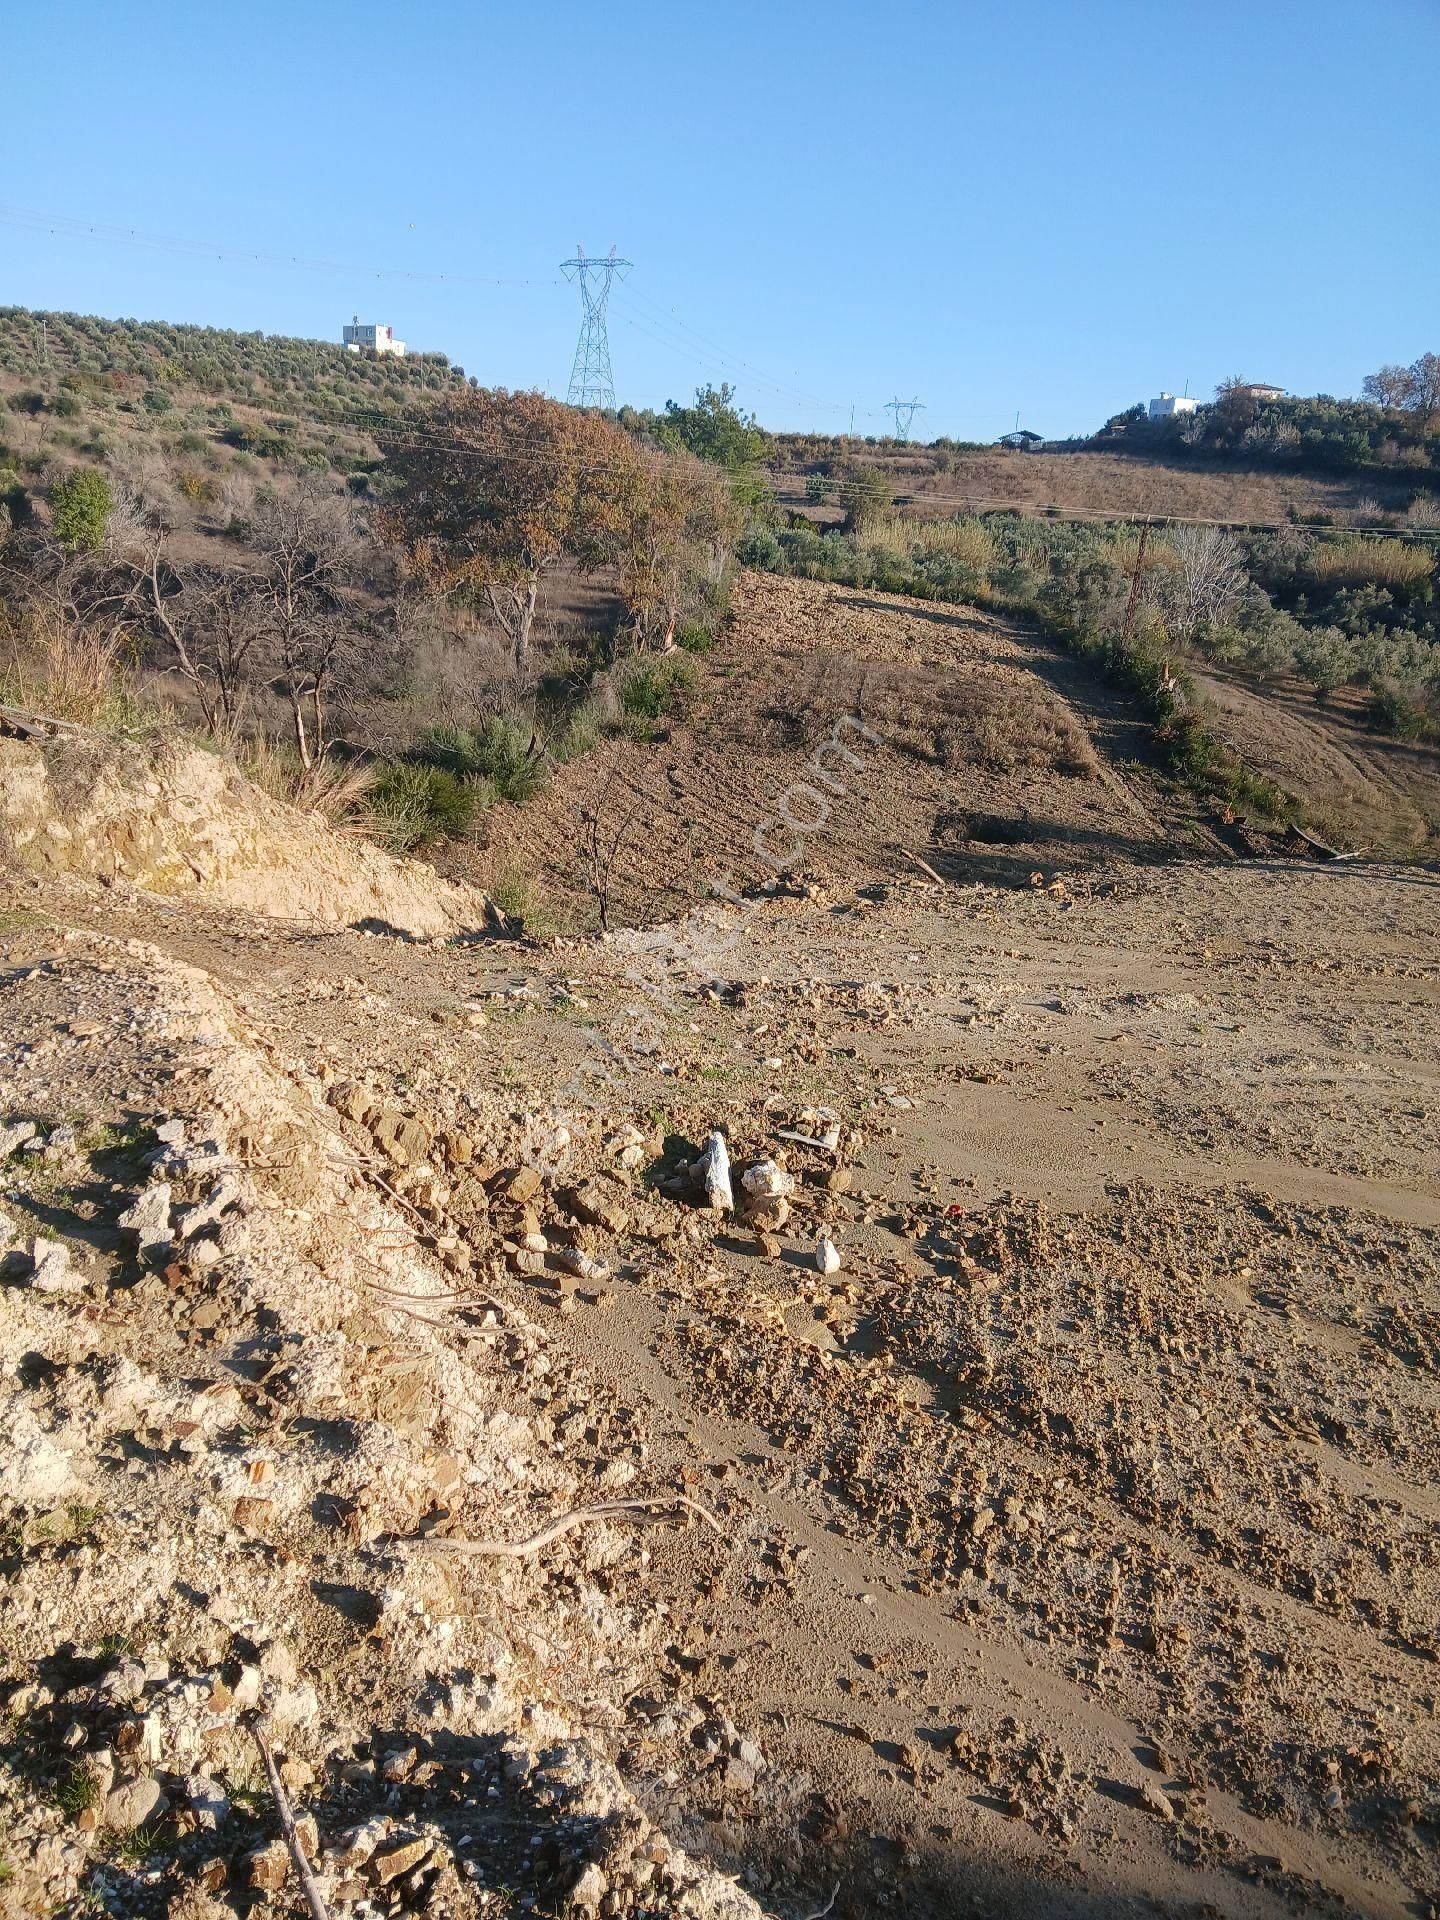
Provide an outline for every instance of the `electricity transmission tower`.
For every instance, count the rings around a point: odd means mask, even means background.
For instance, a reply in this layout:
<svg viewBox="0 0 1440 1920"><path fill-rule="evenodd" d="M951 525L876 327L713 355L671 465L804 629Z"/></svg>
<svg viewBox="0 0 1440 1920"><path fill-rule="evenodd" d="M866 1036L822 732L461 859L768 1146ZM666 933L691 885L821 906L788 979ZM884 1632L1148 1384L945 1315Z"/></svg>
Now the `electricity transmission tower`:
<svg viewBox="0 0 1440 1920"><path fill-rule="evenodd" d="M916 399L904 401L897 398L885 404L884 410L893 413L895 422L895 438L902 444L908 443L911 425L916 412L925 410L923 404Z"/></svg>
<svg viewBox="0 0 1440 1920"><path fill-rule="evenodd" d="M615 398L606 324L606 311L612 283L617 275L623 279L632 263L617 258L613 246L606 260L588 259L578 244L576 257L560 264L567 280L578 282L583 306L583 320L567 397L569 404L584 408L614 408Z"/></svg>

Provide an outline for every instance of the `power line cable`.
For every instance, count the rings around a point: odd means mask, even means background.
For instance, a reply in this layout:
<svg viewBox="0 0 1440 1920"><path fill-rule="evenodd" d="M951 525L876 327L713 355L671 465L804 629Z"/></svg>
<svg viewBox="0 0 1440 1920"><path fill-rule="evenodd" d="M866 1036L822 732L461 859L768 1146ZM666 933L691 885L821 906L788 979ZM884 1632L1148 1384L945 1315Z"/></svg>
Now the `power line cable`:
<svg viewBox="0 0 1440 1920"><path fill-rule="evenodd" d="M185 255L339 276L427 283L501 287L561 286L558 278L482 276L468 273L355 265L314 259L301 255L240 248L207 240L190 240L51 213L0 202L0 224L32 231L44 231L56 236L87 239Z"/></svg>

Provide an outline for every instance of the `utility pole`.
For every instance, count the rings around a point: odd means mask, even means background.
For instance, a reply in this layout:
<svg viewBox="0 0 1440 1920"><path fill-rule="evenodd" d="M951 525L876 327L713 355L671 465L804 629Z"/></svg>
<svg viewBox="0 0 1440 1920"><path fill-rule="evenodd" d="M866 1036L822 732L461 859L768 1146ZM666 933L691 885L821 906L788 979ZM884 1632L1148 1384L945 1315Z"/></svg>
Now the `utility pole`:
<svg viewBox="0 0 1440 1920"><path fill-rule="evenodd" d="M579 284L584 315L567 397L569 404L584 408L615 408L615 399L606 321L608 299L614 279L628 273L632 263L617 258L614 246L605 260L593 260L577 245L576 258L560 263L566 279Z"/></svg>
<svg viewBox="0 0 1440 1920"><path fill-rule="evenodd" d="M924 410L923 404L916 399L904 401L897 398L885 404L884 411L893 413L895 422L895 438L902 444L908 444L911 425L916 412Z"/></svg>
<svg viewBox="0 0 1440 1920"><path fill-rule="evenodd" d="M1150 522L1148 518L1141 527L1132 575L1124 625L1122 647L1128 653L1138 612L1145 555L1150 531Z"/></svg>
<svg viewBox="0 0 1440 1920"><path fill-rule="evenodd" d="M48 340L47 323L43 315L40 322L42 339L42 364L48 371Z"/></svg>

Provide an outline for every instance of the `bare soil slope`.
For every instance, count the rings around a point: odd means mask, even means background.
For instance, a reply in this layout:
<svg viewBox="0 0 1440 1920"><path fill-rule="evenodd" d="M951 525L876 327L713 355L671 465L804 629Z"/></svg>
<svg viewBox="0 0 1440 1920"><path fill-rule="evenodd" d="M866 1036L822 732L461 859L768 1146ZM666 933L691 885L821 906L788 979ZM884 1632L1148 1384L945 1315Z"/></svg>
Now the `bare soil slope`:
<svg viewBox="0 0 1440 1920"><path fill-rule="evenodd" d="M594 924L603 889L609 925L658 921L682 911L714 885L742 892L787 870L787 881L852 887L918 871L916 857L949 876L1030 882L1115 857L1162 859L1174 849L1153 792L1121 770L1120 763L1147 751L1144 727L1054 649L1024 629L982 613L757 573L741 575L723 644L700 661L701 689L693 713L651 739L625 740L564 769L538 803L494 816L482 880L517 867L538 877L571 924Z"/></svg>
<svg viewBox="0 0 1440 1920"><path fill-rule="evenodd" d="M1198 687L1212 708L1214 728L1252 768L1303 800L1308 813L1346 849L1407 855L1431 849L1440 833L1440 753L1433 747L1389 738L1364 724L1364 694L1352 689L1343 690L1320 707L1310 690L1293 681L1280 684L1251 682L1239 675L1210 668L1196 675Z"/></svg>
<svg viewBox="0 0 1440 1920"><path fill-rule="evenodd" d="M332 1915L841 1915L1405 1917L1439 1902L1440 966L1440 873L1416 865L1229 863L1179 856L1144 777L1123 768L1126 718L1022 634L921 608L755 582L742 592L731 667L745 699L640 754L695 782L654 825L655 858L687 827L741 860L758 807L770 822L852 702L878 735L803 840L806 883L552 948L266 919L199 890L177 899L56 869L8 873L0 932L0 1287L0 1564L8 1587L0 1637L0 1909L199 1920L301 1911L246 1725L263 1712ZM1047 821L1061 882L1016 887L976 820ZM710 1205L695 1161L717 1129L727 1139L735 1210ZM953 862L932 830L941 808L968 823Z"/></svg>
<svg viewBox="0 0 1440 1920"><path fill-rule="evenodd" d="M1340 524L1374 515L1368 501L1403 509L1415 491L1415 478L1369 471L1345 477L1199 461L1168 462L1097 451L1020 453L1001 450L951 455L949 470L939 473L923 448L908 454L857 450L857 464L874 465L922 507L929 501L944 512L1014 509L1032 511L1051 506L1078 513L1171 516L1238 522L1283 522L1293 510L1305 518L1330 513ZM780 496L788 507L805 505L804 486L783 473L776 478Z"/></svg>

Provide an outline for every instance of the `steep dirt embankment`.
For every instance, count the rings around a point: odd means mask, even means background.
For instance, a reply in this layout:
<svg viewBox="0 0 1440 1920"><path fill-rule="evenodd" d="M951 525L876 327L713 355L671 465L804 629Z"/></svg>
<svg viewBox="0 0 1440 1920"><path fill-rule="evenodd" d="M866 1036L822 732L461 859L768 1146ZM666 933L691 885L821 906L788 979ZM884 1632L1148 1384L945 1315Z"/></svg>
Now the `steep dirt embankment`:
<svg viewBox="0 0 1440 1920"><path fill-rule="evenodd" d="M397 860L371 844L335 833L320 817L279 802L245 779L231 761L168 734L123 741L69 728L37 741L0 737L0 846L33 872L131 884L166 895L200 892L234 907L270 917L343 924L375 923L416 936L446 935L495 923L494 909L477 890L442 881L423 863Z"/></svg>
<svg viewBox="0 0 1440 1920"><path fill-rule="evenodd" d="M698 664L699 682L689 714L643 738L622 738L561 769L548 793L522 810L497 809L482 879L516 866L537 877L567 921L593 925L603 895L609 925L656 922L679 913L711 887L744 891L784 875L838 888L880 884L932 868L950 878L1027 885L1113 858L1151 860L1173 852L1171 834L1127 765L1146 752L1149 733L1079 667L1041 637L980 611L748 571L738 579L722 644Z"/></svg>
<svg viewBox="0 0 1440 1920"><path fill-rule="evenodd" d="M1321 706L1299 682L1266 683L1212 666L1195 675L1200 690L1210 704L1214 730L1253 768L1302 800L1309 818L1346 850L1407 856L1433 851L1440 834L1440 754L1433 747L1391 738L1364 724L1364 696L1356 689L1343 690Z"/></svg>

